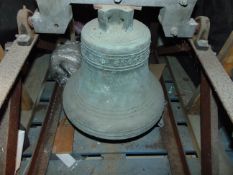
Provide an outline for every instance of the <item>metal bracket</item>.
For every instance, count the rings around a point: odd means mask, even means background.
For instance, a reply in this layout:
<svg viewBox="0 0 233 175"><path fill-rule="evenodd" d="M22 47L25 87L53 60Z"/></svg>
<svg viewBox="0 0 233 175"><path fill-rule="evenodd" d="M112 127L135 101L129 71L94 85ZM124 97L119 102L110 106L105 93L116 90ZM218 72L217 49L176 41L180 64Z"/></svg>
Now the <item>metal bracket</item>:
<svg viewBox="0 0 233 175"><path fill-rule="evenodd" d="M204 16L200 16L195 19L197 21L198 25L196 34L193 36L193 40L197 49L204 50L208 50L209 46L208 40L210 28L210 21L208 17Z"/></svg>
<svg viewBox="0 0 233 175"><path fill-rule="evenodd" d="M34 14L32 18L32 22L36 32L39 33L54 33L61 34L65 32L68 25L73 16L72 11L71 4L94 4L117 5L123 5L141 7L145 6L150 7L160 7L159 20L163 28L166 37L192 37L195 31L197 24L194 19L190 18L192 12L197 0L150 0L146 1L134 0L55 0L37 0L38 8L39 8Z"/></svg>
<svg viewBox="0 0 233 175"><path fill-rule="evenodd" d="M17 16L17 17L18 35L16 35L17 39L17 43L20 45L24 46L28 45L27 46L31 44L32 40L33 40L34 32L31 28L29 20L29 17L32 16L33 13L24 6L23 7L23 8L18 11Z"/></svg>

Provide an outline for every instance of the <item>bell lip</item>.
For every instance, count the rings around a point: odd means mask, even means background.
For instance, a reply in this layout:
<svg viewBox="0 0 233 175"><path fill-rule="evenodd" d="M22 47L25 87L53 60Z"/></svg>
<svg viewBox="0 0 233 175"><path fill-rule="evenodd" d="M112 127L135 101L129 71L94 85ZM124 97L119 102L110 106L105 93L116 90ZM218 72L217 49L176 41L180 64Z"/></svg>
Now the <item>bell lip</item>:
<svg viewBox="0 0 233 175"><path fill-rule="evenodd" d="M154 78L150 81L156 83L151 87L155 93L149 95L152 98L147 99L148 103L143 102L144 106L147 104L143 111L149 111L145 113L141 110L137 110L139 111L133 115L136 118L132 118L132 121L135 121L136 125L132 125L135 127L128 127L127 124L120 128L113 127L113 130L110 125L111 130L108 127L100 128L101 124L95 124L95 120L99 120L98 114L100 113L90 112L86 113L88 102L83 106L80 105L81 103L75 101L78 99L77 92L75 93L74 89L71 88L77 80L74 78L76 74L75 74L69 79L63 92L63 105L64 111L70 121L78 128L85 133L95 137L104 139L109 140L122 140L132 138L142 134L154 126L158 121L162 115L164 108L165 101L162 88L159 82L150 71L150 76L154 77ZM88 125L89 120L84 119L86 118L90 119L93 115L93 124L91 128ZM122 116L129 116L128 110L124 110ZM119 126L124 123L125 120L121 119L117 124ZM115 124L114 120L110 119L108 124ZM102 120L108 120L100 118ZM79 72L76 73L79 74Z"/></svg>
<svg viewBox="0 0 233 175"><path fill-rule="evenodd" d="M146 132L152 128L160 119L162 116L164 109L165 108L161 108L161 111L156 111L154 107L154 109L149 116L152 116L153 114L153 117L147 117L152 119L150 120L146 120L145 125L138 125L137 128L126 130L119 132L115 132L117 131L112 132L96 130L97 127L94 127L95 129L92 128L82 122L79 121L81 121L80 116L78 118L78 112L76 117L72 114L68 112L69 111L69 105L65 104L64 103L64 99L63 102L63 108L66 115L69 120L74 126L83 132L94 137L103 139L108 140L123 140L133 138L138 136ZM65 94L66 90L64 90L63 93L63 99L67 97ZM140 114L141 110L137 115L136 119L138 119L139 116L143 116L141 115ZM125 119L121 118L120 120L122 121ZM154 106L154 103L152 103L152 106ZM102 119L107 119L105 118L99 118Z"/></svg>
<svg viewBox="0 0 233 175"><path fill-rule="evenodd" d="M122 141L139 137L150 131L150 129L151 129L157 125L163 117L164 109L159 117L155 117L154 120L153 120L142 127L134 129L130 131L119 132L122 134L106 134L106 132L102 132L95 130L92 129L81 124L76 120L78 119L73 119L73 117L69 117L66 113L64 108L64 110L65 114L68 119L77 130L82 133L91 137L93 137L97 139L100 139L112 141Z"/></svg>

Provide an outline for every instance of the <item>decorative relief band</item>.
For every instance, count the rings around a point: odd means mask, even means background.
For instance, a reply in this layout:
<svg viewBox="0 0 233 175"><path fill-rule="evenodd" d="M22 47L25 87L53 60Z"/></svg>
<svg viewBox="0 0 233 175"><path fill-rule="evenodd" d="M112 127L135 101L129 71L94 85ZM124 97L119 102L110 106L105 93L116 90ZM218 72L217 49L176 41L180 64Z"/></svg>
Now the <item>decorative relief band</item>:
<svg viewBox="0 0 233 175"><path fill-rule="evenodd" d="M149 46L140 51L140 52L128 54L126 55L110 55L104 54L100 52L95 51L89 48L84 44L82 42L81 46L81 50L83 59L84 60L88 63L98 68L110 70L125 70L130 69L141 66L142 65L148 60L150 49L149 51Z"/></svg>

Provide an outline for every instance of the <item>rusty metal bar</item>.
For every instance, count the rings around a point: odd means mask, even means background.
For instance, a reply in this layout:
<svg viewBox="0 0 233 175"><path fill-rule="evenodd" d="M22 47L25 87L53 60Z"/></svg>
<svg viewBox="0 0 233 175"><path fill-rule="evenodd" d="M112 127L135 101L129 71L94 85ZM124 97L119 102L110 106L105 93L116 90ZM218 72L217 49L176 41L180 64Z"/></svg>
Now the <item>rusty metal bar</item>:
<svg viewBox="0 0 233 175"><path fill-rule="evenodd" d="M6 105L6 110L0 121L0 130L1 134L0 139L1 140L0 147L1 147L0 158L1 163L0 164L0 174L14 174L15 172L16 159L17 143L19 125L20 115L20 111L21 93L21 89L22 85L21 80L18 80L13 89L12 90L11 96L10 98L8 108Z"/></svg>
<svg viewBox="0 0 233 175"><path fill-rule="evenodd" d="M39 39L37 44L36 45L37 48L42 49L49 51L53 51L56 47L56 43L54 43L40 39Z"/></svg>
<svg viewBox="0 0 233 175"><path fill-rule="evenodd" d="M161 46L157 48L158 55L170 55L182 52L189 52L191 49L190 45L187 42L183 41L182 43L169 46Z"/></svg>
<svg viewBox="0 0 233 175"><path fill-rule="evenodd" d="M62 108L62 103L61 99L62 89L61 87L56 86L54 91L52 97L44 122L41 129L40 135L38 140L37 145L32 156L29 166L26 173L28 175L33 175L37 174L38 175L42 175L46 174L47 167L49 162L50 155L52 151L53 144L60 117L60 115Z"/></svg>
<svg viewBox="0 0 233 175"><path fill-rule="evenodd" d="M7 150L6 165L6 169L5 173L8 174L14 174L15 172L16 159L17 145L18 133L20 118L21 97L22 87L22 83L20 79L17 83L15 88L11 97L10 104L10 109L9 122L8 133Z"/></svg>
<svg viewBox="0 0 233 175"><path fill-rule="evenodd" d="M190 171L188 166L183 148L180 138L175 120L172 111L168 94L166 90L165 84L163 79L161 76L160 81L163 88L166 100L168 101L167 106L165 109L163 118L164 120L164 124L165 124L161 131L162 139L166 148L168 152L168 158L170 163L171 171L173 175L190 175ZM151 48L153 57L154 57L154 61L157 63L159 62L156 48L157 32L157 25L153 22L150 27L152 36L152 44Z"/></svg>
<svg viewBox="0 0 233 175"><path fill-rule="evenodd" d="M207 175L218 174L219 167L218 166L218 112L216 104L212 94L210 84L207 79L206 75L203 72L201 76L200 98L200 109L201 141L201 171L202 175Z"/></svg>
<svg viewBox="0 0 233 175"><path fill-rule="evenodd" d="M165 87L164 81L165 80L161 79L161 83L163 87L165 96L168 102L167 104L167 108L165 108L164 117L164 126L162 129L162 138L166 148L168 152L168 156L171 168L172 174L175 175L190 175L190 171L187 163L185 155L177 127L171 108L168 95L166 90Z"/></svg>
<svg viewBox="0 0 233 175"><path fill-rule="evenodd" d="M200 103L201 125L201 171L202 175L208 175L206 174L212 175L212 156L211 151L212 153L211 140L211 121L210 102L210 94L211 90L209 85L204 75L202 73L201 78L200 97Z"/></svg>

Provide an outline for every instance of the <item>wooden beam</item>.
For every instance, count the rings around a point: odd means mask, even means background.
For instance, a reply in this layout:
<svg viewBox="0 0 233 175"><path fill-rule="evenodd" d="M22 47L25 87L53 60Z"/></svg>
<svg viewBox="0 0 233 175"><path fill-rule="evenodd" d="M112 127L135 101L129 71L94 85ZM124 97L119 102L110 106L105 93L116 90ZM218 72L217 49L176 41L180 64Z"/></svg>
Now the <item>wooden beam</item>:
<svg viewBox="0 0 233 175"><path fill-rule="evenodd" d="M181 99L183 107L186 107L188 104L191 98L192 98L193 92L195 89L195 87L188 75L185 72L183 68L179 62L178 61L176 57L169 56L165 57L167 58L168 67L171 73L172 71L171 77L174 79L176 88L179 89L178 94Z"/></svg>
<svg viewBox="0 0 233 175"><path fill-rule="evenodd" d="M224 45L220 51L218 55L218 59L219 59L228 75L231 77L233 76L233 71L232 73L233 67L233 31L228 38ZM191 114L198 114L199 110L198 108L200 101L200 88L198 85L198 87L195 91L193 95L193 96L189 102L188 106L186 107L187 111Z"/></svg>
<svg viewBox="0 0 233 175"><path fill-rule="evenodd" d="M227 55L229 51L229 49L233 47L233 30L232 32L226 41L224 45L220 51L218 55L219 60L222 62L223 62Z"/></svg>
<svg viewBox="0 0 233 175"><path fill-rule="evenodd" d="M220 60L224 67L224 68L230 77L233 77L233 32L232 32L225 43L218 56L219 60Z"/></svg>
<svg viewBox="0 0 233 175"><path fill-rule="evenodd" d="M0 140L0 174L3 175L5 174L6 164L6 158L7 142L8 131L9 123L9 113L10 113L8 101L6 101L5 105L4 103L4 108L0 109Z"/></svg>
<svg viewBox="0 0 233 175"><path fill-rule="evenodd" d="M24 110L28 111L32 109L33 103L33 102L25 86L23 84L22 88L22 92L21 105L22 110Z"/></svg>
<svg viewBox="0 0 233 175"><path fill-rule="evenodd" d="M160 79L163 73L163 71L166 65L164 64L150 64L149 67L150 70L158 80Z"/></svg>
<svg viewBox="0 0 233 175"><path fill-rule="evenodd" d="M20 72L23 65L31 50L36 42L38 38L38 35L35 35L33 40L30 46L21 46L17 44L17 41L14 41L10 49L6 54L1 62L0 67L0 109L3 104L7 96L19 73Z"/></svg>
<svg viewBox="0 0 233 175"><path fill-rule="evenodd" d="M213 88L213 91L215 91L222 104L226 111L231 121L233 122L233 107L232 109L233 103L233 96L230 94L233 94L233 83L232 81L224 69L222 65L210 47L209 49L205 51L201 50L197 50L192 40L191 39L189 40L202 66L202 67L206 74Z"/></svg>
<svg viewBox="0 0 233 175"><path fill-rule="evenodd" d="M54 143L53 148L53 153L58 154L67 154L72 153L73 148L74 134L75 129L74 128L67 119L68 118L65 118L61 120L57 129Z"/></svg>

